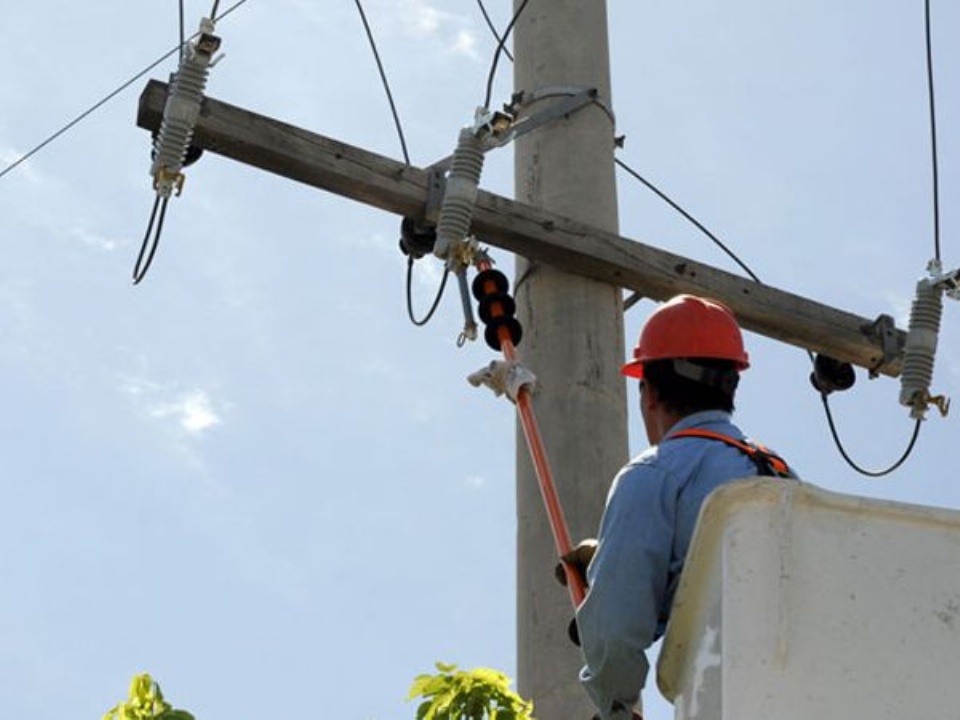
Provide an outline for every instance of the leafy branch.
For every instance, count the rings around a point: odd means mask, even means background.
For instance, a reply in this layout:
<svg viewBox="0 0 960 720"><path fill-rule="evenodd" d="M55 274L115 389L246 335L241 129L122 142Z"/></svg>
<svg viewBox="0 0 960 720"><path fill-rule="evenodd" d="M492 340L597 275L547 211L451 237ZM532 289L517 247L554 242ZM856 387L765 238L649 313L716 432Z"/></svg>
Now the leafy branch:
<svg viewBox="0 0 960 720"><path fill-rule="evenodd" d="M183 710L173 709L169 703L165 701L159 685L153 680L149 674L144 673L135 676L131 682L128 695L128 700L117 705L105 714L101 720L195 720L193 715Z"/></svg>
<svg viewBox="0 0 960 720"><path fill-rule="evenodd" d="M426 698L417 709L416 720L518 720L532 720L533 705L509 689L510 680L504 673L488 668L478 668L468 671L459 671L456 666L437 663L438 675L419 675L415 679L407 699Z"/></svg>

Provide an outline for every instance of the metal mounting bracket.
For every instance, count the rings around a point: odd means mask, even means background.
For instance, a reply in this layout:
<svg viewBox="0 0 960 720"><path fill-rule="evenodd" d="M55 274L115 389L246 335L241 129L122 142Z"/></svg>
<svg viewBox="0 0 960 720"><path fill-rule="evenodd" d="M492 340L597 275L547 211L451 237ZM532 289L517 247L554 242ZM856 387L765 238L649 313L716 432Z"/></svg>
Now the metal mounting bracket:
<svg viewBox="0 0 960 720"><path fill-rule="evenodd" d="M613 120L611 110L599 100L599 91L595 88L586 89L562 88L548 88L533 94L519 93L509 107L509 111L514 111L523 104L532 102L547 97L562 96L563 99L515 123L508 134L507 143L547 123L566 117L589 104L599 104Z"/></svg>
<svg viewBox="0 0 960 720"><path fill-rule="evenodd" d="M535 113L512 125L510 129L484 144L484 152L505 145L519 137L548 123L565 117L590 104L597 104L613 119L612 111L599 98L599 91L594 88L587 89L575 88L554 88L550 87L533 93L517 93L504 111L512 115L520 106L543 98L561 96L563 99L542 110ZM435 162L425 168L429 176L428 199L424 217L431 222L436 222L438 218L446 181L446 176L452 162L452 154Z"/></svg>
<svg viewBox="0 0 960 720"><path fill-rule="evenodd" d="M879 369L897 358L902 351L897 337L895 321L891 315L881 314L874 322L863 327L863 333L880 344L882 355L881 359L869 371L869 379L876 379L879 374Z"/></svg>

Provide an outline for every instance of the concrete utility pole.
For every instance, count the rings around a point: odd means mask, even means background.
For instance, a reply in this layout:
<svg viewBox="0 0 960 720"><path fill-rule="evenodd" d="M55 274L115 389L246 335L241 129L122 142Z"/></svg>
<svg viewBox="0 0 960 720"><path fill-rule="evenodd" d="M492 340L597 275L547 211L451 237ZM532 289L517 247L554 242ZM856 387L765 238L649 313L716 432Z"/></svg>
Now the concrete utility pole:
<svg viewBox="0 0 960 720"><path fill-rule="evenodd" d="M533 402L573 540L595 536L609 482L628 457L625 385L618 371L625 356L621 288L518 256L516 271L517 316L526 331L518 355L539 380ZM533 101L523 112L532 115L565 95L593 88L598 91L596 102L558 121L517 139L515 146L515 195L518 200L616 234L618 226L614 157L614 140L605 0L553 0L548 3L529 3L514 28L515 90ZM594 710L576 678L583 659L566 632L574 613L567 595L558 586L551 572L558 558L534 471L522 435L517 432L517 577L518 691L533 700L538 720L565 720L591 717ZM522 0L514 0L515 13Z"/></svg>

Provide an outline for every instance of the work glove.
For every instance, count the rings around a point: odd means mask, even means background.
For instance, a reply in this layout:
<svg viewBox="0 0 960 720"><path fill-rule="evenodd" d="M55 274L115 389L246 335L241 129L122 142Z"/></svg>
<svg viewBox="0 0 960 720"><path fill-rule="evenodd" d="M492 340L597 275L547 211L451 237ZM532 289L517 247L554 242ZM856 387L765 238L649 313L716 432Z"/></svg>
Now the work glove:
<svg viewBox="0 0 960 720"><path fill-rule="evenodd" d="M594 539L584 539L570 551L561 557L561 561L555 566L555 577L561 585L567 586L567 576L565 565L571 567L583 580L586 588L586 570L596 551L598 541ZM580 647L580 639L576 619L572 618L568 626L568 637L575 646Z"/></svg>
<svg viewBox="0 0 960 720"><path fill-rule="evenodd" d="M565 587L567 584L567 577L564 565L570 565L584 580L586 586L586 570L596 551L598 543L596 539L589 538L583 540L570 551L561 557L561 562L557 563L555 570L555 575L559 583Z"/></svg>

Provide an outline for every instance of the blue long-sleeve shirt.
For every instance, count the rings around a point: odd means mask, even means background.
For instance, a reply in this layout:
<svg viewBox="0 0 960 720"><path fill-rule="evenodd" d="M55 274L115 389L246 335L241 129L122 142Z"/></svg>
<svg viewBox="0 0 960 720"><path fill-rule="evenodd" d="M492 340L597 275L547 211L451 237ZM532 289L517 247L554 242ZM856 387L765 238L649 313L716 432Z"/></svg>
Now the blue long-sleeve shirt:
<svg viewBox="0 0 960 720"><path fill-rule="evenodd" d="M590 590L577 612L577 624L586 664L579 677L604 720L629 720L650 668L644 651L663 634L673 598L702 503L712 490L725 483L757 474L757 467L744 452L721 441L691 437L668 439L673 432L693 427L717 432L742 441L744 436L725 411L705 411L685 417L672 427L663 441L635 458L619 472L610 489L599 532L597 549L586 574Z"/></svg>

